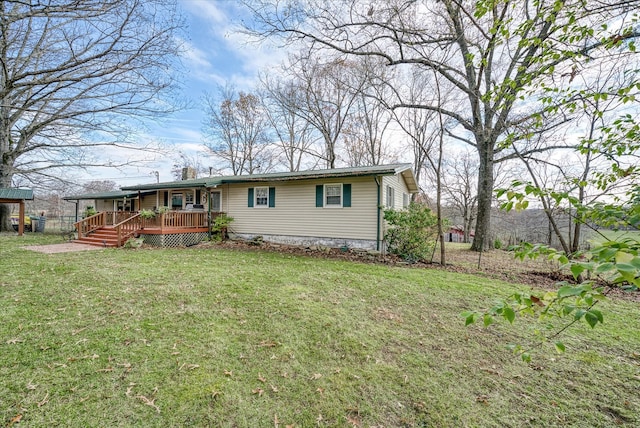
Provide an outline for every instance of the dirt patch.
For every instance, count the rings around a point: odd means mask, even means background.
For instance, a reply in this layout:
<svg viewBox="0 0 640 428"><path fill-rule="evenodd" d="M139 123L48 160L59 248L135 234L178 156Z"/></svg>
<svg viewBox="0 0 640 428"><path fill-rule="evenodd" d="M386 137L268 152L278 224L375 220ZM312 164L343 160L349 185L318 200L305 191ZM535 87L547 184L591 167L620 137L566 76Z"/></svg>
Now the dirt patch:
<svg viewBox="0 0 640 428"><path fill-rule="evenodd" d="M63 243L59 244L40 245L26 246L21 248L36 252L47 254L51 254L73 252L84 251L97 250L102 249L102 247L84 244L74 243Z"/></svg>

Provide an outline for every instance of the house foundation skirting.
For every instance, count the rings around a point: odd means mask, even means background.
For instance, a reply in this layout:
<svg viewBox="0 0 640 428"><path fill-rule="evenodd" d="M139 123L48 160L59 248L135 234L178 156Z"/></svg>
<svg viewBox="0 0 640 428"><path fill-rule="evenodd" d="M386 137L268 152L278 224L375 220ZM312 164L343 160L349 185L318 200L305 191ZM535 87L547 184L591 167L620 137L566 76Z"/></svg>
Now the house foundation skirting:
<svg viewBox="0 0 640 428"><path fill-rule="evenodd" d="M140 237L144 239L144 243L152 246L163 247L179 247L196 245L208 238L208 232L194 232L192 233L166 234L145 234L141 233Z"/></svg>
<svg viewBox="0 0 640 428"><path fill-rule="evenodd" d="M336 248L341 248L343 247L361 249L372 250L376 250L376 241L374 240L317 237L277 235L256 234L230 233L230 238L235 239L252 240L260 235L264 241L280 244L302 246L320 246Z"/></svg>

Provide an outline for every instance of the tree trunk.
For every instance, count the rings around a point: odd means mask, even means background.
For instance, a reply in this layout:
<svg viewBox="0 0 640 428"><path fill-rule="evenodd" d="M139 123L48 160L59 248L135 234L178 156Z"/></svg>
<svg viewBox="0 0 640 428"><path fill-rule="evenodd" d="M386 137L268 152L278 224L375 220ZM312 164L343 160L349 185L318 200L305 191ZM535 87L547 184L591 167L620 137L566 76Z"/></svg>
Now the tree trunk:
<svg viewBox="0 0 640 428"><path fill-rule="evenodd" d="M6 188L11 187L12 178L12 174L10 173L11 165L4 163L11 161L8 159L8 153L1 159L0 168L0 188ZM13 230L10 219L11 205L7 204L0 204L0 232L14 231ZM5 144L6 140L2 140L0 143Z"/></svg>
<svg viewBox="0 0 640 428"><path fill-rule="evenodd" d="M491 215L494 174L494 168L493 143L489 141L483 141L478 147L479 158L477 204L478 211L477 213L475 235L471 249L474 251L484 251L491 248L490 236L491 224Z"/></svg>

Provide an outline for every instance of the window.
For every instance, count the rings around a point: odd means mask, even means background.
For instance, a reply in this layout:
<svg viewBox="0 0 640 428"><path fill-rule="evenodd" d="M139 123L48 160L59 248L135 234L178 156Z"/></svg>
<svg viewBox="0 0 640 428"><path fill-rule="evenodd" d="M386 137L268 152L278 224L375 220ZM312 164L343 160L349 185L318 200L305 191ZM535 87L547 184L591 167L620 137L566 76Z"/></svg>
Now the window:
<svg viewBox="0 0 640 428"><path fill-rule="evenodd" d="M394 192L394 188L390 186L387 186L386 191L386 203L387 207L394 208L395 202L394 198L395 198Z"/></svg>
<svg viewBox="0 0 640 428"><path fill-rule="evenodd" d="M194 202L194 194L190 192L187 192L185 195L185 204L193 204Z"/></svg>
<svg viewBox="0 0 640 428"><path fill-rule="evenodd" d="M171 196L171 207L174 209L182 209L183 203L183 197L182 193L173 193Z"/></svg>
<svg viewBox="0 0 640 428"><path fill-rule="evenodd" d="M214 212L220 212L222 211L222 207L221 192L219 191L212 191L211 194L211 210Z"/></svg>
<svg viewBox="0 0 640 428"><path fill-rule="evenodd" d="M336 183L334 184L323 184L316 185L316 207L323 208L346 208L351 207L351 184L346 184Z"/></svg>
<svg viewBox="0 0 640 428"><path fill-rule="evenodd" d="M276 187L257 187L255 188L248 188L248 207L272 208L276 207L275 206Z"/></svg>
<svg viewBox="0 0 640 428"><path fill-rule="evenodd" d="M342 207L342 184L329 184L325 186L325 194L324 207Z"/></svg>
<svg viewBox="0 0 640 428"><path fill-rule="evenodd" d="M409 195L407 193L403 193L403 208L407 208L409 204Z"/></svg>
<svg viewBox="0 0 640 428"><path fill-rule="evenodd" d="M269 195L268 187L256 187L255 190L255 207L268 207Z"/></svg>

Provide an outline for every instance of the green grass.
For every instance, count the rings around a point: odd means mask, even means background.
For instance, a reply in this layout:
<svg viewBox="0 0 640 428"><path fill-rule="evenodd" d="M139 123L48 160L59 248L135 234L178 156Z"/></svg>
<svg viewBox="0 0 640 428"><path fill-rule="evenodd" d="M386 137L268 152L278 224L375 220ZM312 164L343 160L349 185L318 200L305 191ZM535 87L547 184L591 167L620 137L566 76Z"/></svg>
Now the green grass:
<svg viewBox="0 0 640 428"><path fill-rule="evenodd" d="M514 326L464 327L461 311L482 308L519 287L474 276L443 271L381 266L268 253L221 250L216 248L112 250L45 255L20 249L22 245L61 241L60 236L0 236L0 425L8 427L19 414L25 426L143 426L298 427L321 426L450 427L469 426L603 426L640 424L640 322L638 303L614 301L604 303L605 325L592 330L580 326L565 337L568 353L539 352L531 365L522 362L503 347L509 343L527 341L535 327L523 321Z"/></svg>

